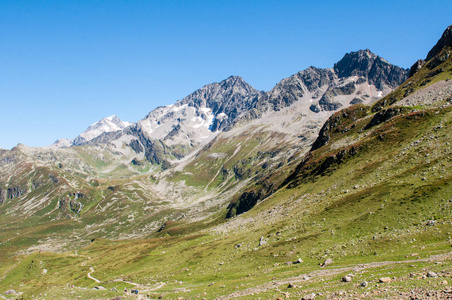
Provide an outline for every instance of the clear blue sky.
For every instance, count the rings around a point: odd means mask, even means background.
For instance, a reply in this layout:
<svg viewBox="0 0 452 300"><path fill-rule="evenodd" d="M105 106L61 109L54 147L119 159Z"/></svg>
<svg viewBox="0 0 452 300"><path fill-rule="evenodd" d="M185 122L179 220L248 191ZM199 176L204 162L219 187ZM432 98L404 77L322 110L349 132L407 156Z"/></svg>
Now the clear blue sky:
<svg viewBox="0 0 452 300"><path fill-rule="evenodd" d="M136 122L157 106L171 104L206 84L224 79L231 75L239 75L258 90L269 90L282 79L310 66L331 67L347 52L368 48L392 63L407 68L418 58L424 58L448 25L452 24L452 4L450 0L338 1L255 1L251 0L231 1L179 1L165 0L157 1L75 0L41 1L0 0L0 148L8 149L19 143L31 146L46 146L61 138L74 138L91 124L114 113L124 120Z"/></svg>

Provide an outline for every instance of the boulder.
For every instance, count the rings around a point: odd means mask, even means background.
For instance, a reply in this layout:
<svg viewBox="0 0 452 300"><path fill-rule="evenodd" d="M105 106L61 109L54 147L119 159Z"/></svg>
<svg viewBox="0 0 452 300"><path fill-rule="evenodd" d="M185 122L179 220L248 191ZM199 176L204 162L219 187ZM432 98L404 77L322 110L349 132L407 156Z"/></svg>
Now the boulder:
<svg viewBox="0 0 452 300"><path fill-rule="evenodd" d="M6 292L3 293L6 295L17 295L17 292L13 289L9 289L11 290L7 290Z"/></svg>
<svg viewBox="0 0 452 300"><path fill-rule="evenodd" d="M333 263L333 260L331 258L328 258L324 261L325 262L320 265L323 267L325 267Z"/></svg>
<svg viewBox="0 0 452 300"><path fill-rule="evenodd" d="M299 258L292 263L294 264L298 264L303 263L303 260L300 258Z"/></svg>
<svg viewBox="0 0 452 300"><path fill-rule="evenodd" d="M436 224L436 220L428 220L427 223L428 226L435 226Z"/></svg>
<svg viewBox="0 0 452 300"><path fill-rule="evenodd" d="M382 283L388 283L392 281L391 278L387 277L383 277L379 279L379 282Z"/></svg>
<svg viewBox="0 0 452 300"><path fill-rule="evenodd" d="M314 293L310 293L312 294L308 294L304 296L303 296L302 300L315 300L316 296L316 294Z"/></svg>
<svg viewBox="0 0 452 300"><path fill-rule="evenodd" d="M341 278L341 281L344 282L351 282L352 281L352 277L350 276L345 276Z"/></svg>
<svg viewBox="0 0 452 300"><path fill-rule="evenodd" d="M439 276L434 272L433 271L429 271L427 274L427 277L430 277L435 278Z"/></svg>

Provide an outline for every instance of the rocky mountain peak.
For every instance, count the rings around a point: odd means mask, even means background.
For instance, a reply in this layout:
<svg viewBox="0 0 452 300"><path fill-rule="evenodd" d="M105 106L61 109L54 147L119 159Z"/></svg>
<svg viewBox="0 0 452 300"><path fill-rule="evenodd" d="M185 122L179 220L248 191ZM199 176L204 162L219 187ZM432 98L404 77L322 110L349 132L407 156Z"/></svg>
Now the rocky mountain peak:
<svg viewBox="0 0 452 300"><path fill-rule="evenodd" d="M220 82L220 85L224 85L231 86L235 85L242 86L249 86L244 80L241 76L231 75L231 76L227 78Z"/></svg>
<svg viewBox="0 0 452 300"><path fill-rule="evenodd" d="M373 53L368 49L367 49L345 54L343 58L334 65L334 70L340 79L341 78L355 76L363 77L368 80L369 84L374 84L380 91L386 87L395 88L408 78L408 70L392 65L382 58Z"/></svg>
<svg viewBox="0 0 452 300"><path fill-rule="evenodd" d="M244 81L242 77L238 76L231 76L220 82L212 83L205 86L179 101L176 105L182 105L186 104L197 109L206 108L210 109L211 113L215 118L211 127L211 131L221 130L230 125L237 116L249 108L253 99L259 92L250 85Z"/></svg>
<svg viewBox="0 0 452 300"><path fill-rule="evenodd" d="M441 37L436 44L428 53L426 59L427 61L431 59L440 52L443 48L447 46L451 46L452 48L452 25L451 25L447 27L447 28L443 33Z"/></svg>
<svg viewBox="0 0 452 300"><path fill-rule="evenodd" d="M110 122L117 125L122 125L123 123L118 116L114 115L105 118L100 121L101 122L105 122L103 123Z"/></svg>
<svg viewBox="0 0 452 300"><path fill-rule="evenodd" d="M360 50L355 52L351 52L344 55L342 59L334 65L334 69L336 73L339 77L362 76L366 76L369 72L373 64L378 57L376 54L372 53L368 48L364 50Z"/></svg>

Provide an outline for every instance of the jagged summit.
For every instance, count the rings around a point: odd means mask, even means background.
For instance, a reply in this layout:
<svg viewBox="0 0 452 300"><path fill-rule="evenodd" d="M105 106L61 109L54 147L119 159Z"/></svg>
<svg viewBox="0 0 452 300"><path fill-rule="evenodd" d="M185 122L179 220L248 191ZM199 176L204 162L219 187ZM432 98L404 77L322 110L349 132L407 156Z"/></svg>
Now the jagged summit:
<svg viewBox="0 0 452 300"><path fill-rule="evenodd" d="M361 76L366 78L370 84L374 84L378 89L382 90L386 86L394 88L401 84L406 78L409 70L407 70L391 64L379 56L373 53L368 49L367 49L345 54L343 58L334 65L334 71L340 78L354 76Z"/></svg>
<svg viewBox="0 0 452 300"><path fill-rule="evenodd" d="M452 25L451 25L447 27L447 28L443 33L441 37L436 44L428 53L426 59L427 61L431 59L440 52L443 48L447 46L451 46L452 48Z"/></svg>

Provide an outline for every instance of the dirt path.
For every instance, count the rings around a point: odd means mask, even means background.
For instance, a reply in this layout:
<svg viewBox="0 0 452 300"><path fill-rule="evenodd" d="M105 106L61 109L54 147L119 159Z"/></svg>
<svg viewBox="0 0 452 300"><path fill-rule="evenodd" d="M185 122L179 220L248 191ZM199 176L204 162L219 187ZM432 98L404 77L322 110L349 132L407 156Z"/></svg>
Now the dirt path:
<svg viewBox="0 0 452 300"><path fill-rule="evenodd" d="M422 259L398 261L389 261L375 262L363 264L359 264L354 266L334 269L324 269L318 270L287 279L282 280L274 281L258 286L235 292L231 294L218 297L215 299L222 300L226 300L258 293L264 292L270 289L274 289L280 286L284 285L288 285L290 283L298 283L306 280L306 277L312 278L330 276L352 271L357 272L366 269L379 267L387 265L396 264L401 264L421 262L432 262L441 261L452 257L452 252L444 254L434 255L428 258Z"/></svg>
<svg viewBox="0 0 452 300"><path fill-rule="evenodd" d="M130 281L126 281L121 279L117 279L113 281L116 282L123 282L134 286L138 288L143 292L155 291L163 287L166 283L162 282L159 282L156 286L152 287L145 285L137 283L132 282Z"/></svg>
<svg viewBox="0 0 452 300"><path fill-rule="evenodd" d="M100 280L97 279L91 276L91 273L95 271L94 270L91 266L90 268L90 271L87 275L87 277L93 280L98 283L100 283Z"/></svg>
<svg viewBox="0 0 452 300"><path fill-rule="evenodd" d="M165 284L164 282L160 282L158 285L158 286L152 288L146 289L143 290L147 292L150 291L154 291L159 289L163 287Z"/></svg>

